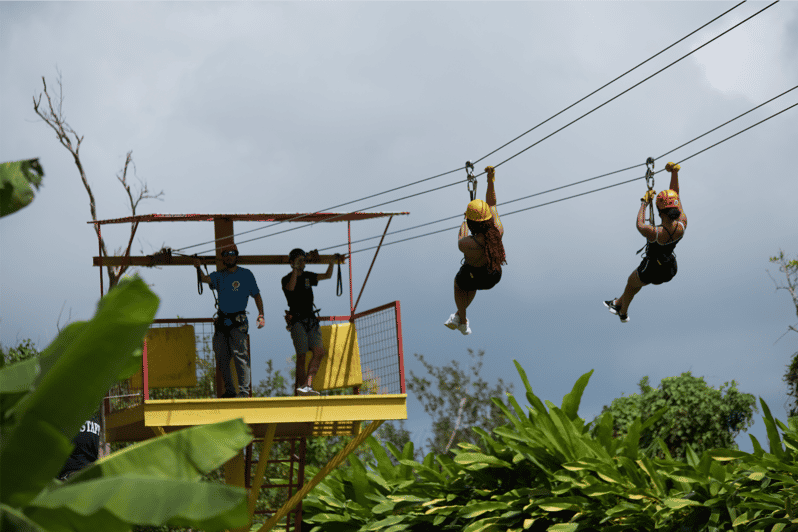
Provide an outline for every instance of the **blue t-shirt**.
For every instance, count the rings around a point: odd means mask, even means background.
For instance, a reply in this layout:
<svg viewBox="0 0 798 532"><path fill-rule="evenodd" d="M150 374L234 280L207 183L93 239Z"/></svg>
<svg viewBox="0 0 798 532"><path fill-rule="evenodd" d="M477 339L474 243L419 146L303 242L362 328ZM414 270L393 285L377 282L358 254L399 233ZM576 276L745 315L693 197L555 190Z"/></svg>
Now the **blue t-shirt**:
<svg viewBox="0 0 798 532"><path fill-rule="evenodd" d="M240 312L246 310L249 296L255 297L259 295L259 290L254 276L250 270L238 266L236 270L233 274L227 269L210 273L211 285L218 293L219 310L226 314Z"/></svg>

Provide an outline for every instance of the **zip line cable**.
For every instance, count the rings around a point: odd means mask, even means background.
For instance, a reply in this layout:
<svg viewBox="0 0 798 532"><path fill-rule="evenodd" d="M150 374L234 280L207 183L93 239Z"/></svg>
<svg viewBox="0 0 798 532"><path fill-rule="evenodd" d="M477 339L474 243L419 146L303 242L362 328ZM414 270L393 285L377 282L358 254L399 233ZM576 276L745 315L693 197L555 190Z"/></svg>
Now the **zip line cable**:
<svg viewBox="0 0 798 532"><path fill-rule="evenodd" d="M713 38L676 60L630 87L617 95L591 110L534 143L526 148L495 165L494 168L497 168L564 129L592 113L600 108L616 99L674 65L704 47L768 9L781 0L775 0L775 1Z"/></svg>
<svg viewBox="0 0 798 532"><path fill-rule="evenodd" d="M590 93L547 119L496 149L477 160L475 164L483 160L489 156L495 153L529 133L571 108L623 77L651 60L655 58L674 46L721 18L747 1L748 0L743 0L743 1L734 6L685 36L668 46L634 67L628 70L619 76ZM461 167L449 171L416 181L364 197L322 209L312 214L318 214L324 211L334 209L371 198L392 192L414 185L463 170L466 167ZM233 235L234 237L265 229L267 229L286 222L297 221L310 215L307 214L303 214L295 217L277 222L264 226L237 233ZM220 239L211 240L177 249L172 251L178 252L208 244L214 243ZM458 184L463 182L466 180L462 180L443 187L439 187L426 192L430 192ZM393 201L399 201L413 196L406 196L408 197L400 198ZM359 209L359 211L375 208L376 207L369 207L365 209ZM376 206L384 205L391 202L387 202ZM498 164L502 164L510 159L508 159ZM241 242L243 243L253 241L251 240ZM309 225L313 225L318 222L310 223ZM628 92L632 87L623 92ZM587 115L584 115L576 120L578 120ZM560 129L565 129L569 124ZM308 225L305 225L301 227L307 227ZM281 234L279 232L273 234ZM613 100L610 100L603 105ZM545 139L545 138L538 142L538 143Z"/></svg>
<svg viewBox="0 0 798 532"><path fill-rule="evenodd" d="M232 236L238 236L260 230L265 229L287 222L299 220L308 216L319 214L324 211L341 207L353 203L388 193L420 183L457 172L463 170L465 166L426 178L397 187L361 198L326 208L311 214L304 214L285 220L273 223L269 225L237 233ZM212 240L184 247L174 251L181 251L192 248L201 246L207 244L214 243L220 239ZM248 242L252 240L248 240L243 242ZM460 183L463 181L459 181L456 183ZM442 189L446 187L438 187ZM433 191L438 189L432 189Z"/></svg>
<svg viewBox="0 0 798 532"><path fill-rule="evenodd" d="M654 160L658 160L675 151L688 145L705 136L771 102L798 88L797 85L748 110L704 133L654 158ZM500 206L531 198L580 184L633 169L645 165L642 163L635 165L564 185L511 200L498 204ZM459 218L461 215L454 215L429 222L389 232L384 235L386 236L399 233L453 219ZM350 242L354 244L382 237L382 235L377 235ZM319 249L321 251L341 247L348 244L341 244Z"/></svg>
<svg viewBox="0 0 798 532"><path fill-rule="evenodd" d="M475 165L490 156L504 148L573 107L635 70L696 33L740 6L748 0L744 0L683 37L627 71L565 108L506 143L473 162Z"/></svg>
<svg viewBox="0 0 798 532"><path fill-rule="evenodd" d="M564 201L611 188L643 179L646 177L644 176L639 177L617 183L589 191L562 198L548 202L520 209L501 215L504 217L521 212ZM753 128L774 117L788 110L798 106L798 102L746 128L679 161L678 165L738 135ZM383 247L447 231L452 231L460 226L455 226L447 228L382 244ZM353 254L374 249L380 246L373 246L352 251ZM655 174L664 171L664 169L655 172Z"/></svg>

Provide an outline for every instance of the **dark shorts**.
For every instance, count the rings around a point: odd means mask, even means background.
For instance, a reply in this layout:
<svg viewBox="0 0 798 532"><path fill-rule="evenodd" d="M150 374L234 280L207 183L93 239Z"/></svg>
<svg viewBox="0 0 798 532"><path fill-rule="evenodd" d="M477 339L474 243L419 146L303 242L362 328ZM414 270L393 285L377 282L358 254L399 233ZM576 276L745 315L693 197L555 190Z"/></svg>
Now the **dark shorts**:
<svg viewBox="0 0 798 532"><path fill-rule="evenodd" d="M312 319L298 320L293 323L290 330L292 339L297 355L303 355L308 351L314 348L323 348L322 337L318 320Z"/></svg>
<svg viewBox="0 0 798 532"><path fill-rule="evenodd" d="M638 267L637 270L641 282L645 284L652 284L657 285L668 282L677 274L677 262L675 256L671 255L670 257L645 257Z"/></svg>
<svg viewBox="0 0 798 532"><path fill-rule="evenodd" d="M460 269L455 278L455 282L459 288L465 291L486 290L493 288L500 281L502 274L501 270L489 272L487 266L479 267L475 267L467 264L463 264Z"/></svg>

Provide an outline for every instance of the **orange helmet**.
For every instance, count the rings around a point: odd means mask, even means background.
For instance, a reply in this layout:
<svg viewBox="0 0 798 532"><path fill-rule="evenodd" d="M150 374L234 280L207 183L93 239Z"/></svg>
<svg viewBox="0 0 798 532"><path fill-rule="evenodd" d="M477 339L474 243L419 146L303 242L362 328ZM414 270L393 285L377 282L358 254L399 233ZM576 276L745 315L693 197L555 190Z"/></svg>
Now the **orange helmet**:
<svg viewBox="0 0 798 532"><path fill-rule="evenodd" d="M484 200L476 199L468 203L465 215L468 220L479 222L488 220L492 218L492 213L489 205Z"/></svg>
<svg viewBox="0 0 798 532"><path fill-rule="evenodd" d="M668 189L661 192L657 195L656 200L656 207L660 210L673 207L679 207L679 198L678 193L673 190Z"/></svg>

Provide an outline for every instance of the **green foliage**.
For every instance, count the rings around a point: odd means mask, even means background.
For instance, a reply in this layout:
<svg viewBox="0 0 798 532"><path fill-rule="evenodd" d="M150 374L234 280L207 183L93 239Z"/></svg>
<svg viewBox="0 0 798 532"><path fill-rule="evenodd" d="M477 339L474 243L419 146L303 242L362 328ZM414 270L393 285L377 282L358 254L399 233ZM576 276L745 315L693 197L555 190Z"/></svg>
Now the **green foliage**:
<svg viewBox="0 0 798 532"><path fill-rule="evenodd" d="M699 454L686 447L686 460L647 457L640 449L640 438L668 412L665 406L647 420L633 420L625 437L613 437L613 416L609 410L600 417L594 431L577 415L581 397L592 371L581 377L559 407L536 398L521 366L515 363L525 385L529 406L523 409L513 396L493 400L509 422L490 433L477 429L482 446L463 443L450 454L429 454L420 462L412 461L412 443L401 451L388 443L385 450L373 439L369 440L375 459L367 462L352 457L350 469L335 471L311 493L304 503L304 517L312 532L345 531L512 531L640 531L644 530L683 531L778 531L795 529L798 466L798 420L790 420L789 427L773 419L765 402L761 401L769 443L766 451L753 436L754 454L731 449L711 449ZM401 465L395 468L389 454Z"/></svg>
<svg viewBox="0 0 798 532"><path fill-rule="evenodd" d="M31 203L34 197L34 189L39 189L44 172L37 158L21 161L0 163L0 217L18 211Z"/></svg>
<svg viewBox="0 0 798 532"><path fill-rule="evenodd" d="M432 380L417 376L411 370L407 387L410 392L414 393L432 419L433 436L427 440L429 447L436 452L440 453L460 443L479 444L480 437L468 428L475 427L488 432L505 422L500 410L492 401L491 397L502 397L513 389L512 385L506 385L502 379L491 389L488 383L481 378L480 374L483 364L484 350L475 353L469 348L468 353L472 363L470 375L465 372L457 360L453 360L449 366L437 367L427 362L423 355L414 355L424 366Z"/></svg>
<svg viewBox="0 0 798 532"><path fill-rule="evenodd" d="M123 280L100 301L93 320L71 324L38 356L0 367L0 525L17 530L46 530L51 532L79 530L128 531L131 524L189 526L218 531L248 523L244 489L198 482L202 476L218 468L252 440L247 426L240 420L193 428L137 444L97 462L64 482L53 480L72 450L70 441L113 383L132 375L140 366L141 344L157 309L158 299L139 278Z"/></svg>
<svg viewBox="0 0 798 532"><path fill-rule="evenodd" d="M668 408L663 417L640 435L643 452L650 457L664 457L664 451L657 445L657 439L664 442L670 455L679 460L685 460L688 446L694 453L701 453L706 450L719 447L736 449L735 437L753 424L753 414L756 410L756 400L752 395L739 392L734 381L724 384L717 389L710 386L701 378L692 376L689 371L677 377L663 378L658 388L650 387L648 377L643 377L639 383L640 393L614 399L611 405L604 407L603 412L611 412L613 420L613 437L626 437L637 418L649 418L662 408Z"/></svg>
<svg viewBox="0 0 798 532"><path fill-rule="evenodd" d="M783 251L780 250L779 254L770 258L770 262L779 265L779 271L785 276L786 284L782 285L776 283L777 290L786 290L791 295L796 311L796 315L798 315L798 259L791 259L785 256ZM784 376L783 379L788 385L789 389L788 394L791 399L791 403L789 411L789 417L798 416L798 351L792 355L792 359ZM787 327L789 331L798 332L798 324Z"/></svg>
<svg viewBox="0 0 798 532"><path fill-rule="evenodd" d="M39 355L40 351L36 348L31 339L26 339L18 344L17 347L4 348L0 344L0 367L15 363L24 361L35 357Z"/></svg>

